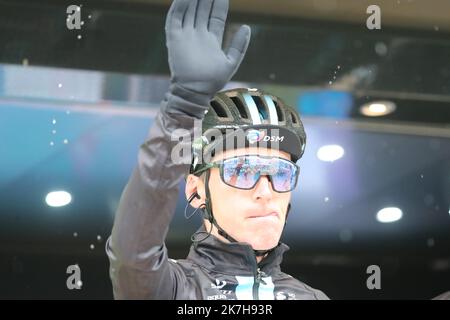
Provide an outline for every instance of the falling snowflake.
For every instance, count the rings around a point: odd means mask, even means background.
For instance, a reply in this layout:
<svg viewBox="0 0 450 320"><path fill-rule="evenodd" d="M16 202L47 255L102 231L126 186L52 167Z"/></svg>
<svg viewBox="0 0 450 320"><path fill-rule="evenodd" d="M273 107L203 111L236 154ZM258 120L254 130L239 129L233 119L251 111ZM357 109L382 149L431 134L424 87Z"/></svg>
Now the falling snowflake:
<svg viewBox="0 0 450 320"><path fill-rule="evenodd" d="M388 48L384 42L377 42L375 45L375 52L380 56L385 56L388 52Z"/></svg>

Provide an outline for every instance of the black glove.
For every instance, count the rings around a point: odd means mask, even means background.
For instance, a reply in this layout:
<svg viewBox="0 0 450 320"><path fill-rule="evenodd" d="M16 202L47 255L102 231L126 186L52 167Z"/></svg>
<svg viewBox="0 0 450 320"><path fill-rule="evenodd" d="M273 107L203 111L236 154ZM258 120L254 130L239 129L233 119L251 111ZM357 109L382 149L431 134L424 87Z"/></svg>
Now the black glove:
<svg viewBox="0 0 450 320"><path fill-rule="evenodd" d="M175 0L172 4L167 17L165 29L166 33L166 43L168 50L168 57L171 74L170 94L175 95L194 104L186 104L172 103L167 106L169 112L183 113L202 118L212 97L230 80L237 70L244 57L249 44L251 31L249 26L243 25L234 36L228 49L224 52L222 48L224 29L228 11L229 0Z"/></svg>

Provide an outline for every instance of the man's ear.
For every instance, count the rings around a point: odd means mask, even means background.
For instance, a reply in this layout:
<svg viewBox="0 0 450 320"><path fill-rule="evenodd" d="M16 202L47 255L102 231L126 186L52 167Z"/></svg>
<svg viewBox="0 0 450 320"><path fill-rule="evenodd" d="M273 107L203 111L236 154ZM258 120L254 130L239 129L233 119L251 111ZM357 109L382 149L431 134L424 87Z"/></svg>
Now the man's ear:
<svg viewBox="0 0 450 320"><path fill-rule="evenodd" d="M186 178L186 184L185 191L186 199L189 199L193 194L197 193L199 197L193 197L191 202L190 203L191 207L197 208L201 205L205 203L205 193L204 186L203 182L201 178L192 174L189 174Z"/></svg>

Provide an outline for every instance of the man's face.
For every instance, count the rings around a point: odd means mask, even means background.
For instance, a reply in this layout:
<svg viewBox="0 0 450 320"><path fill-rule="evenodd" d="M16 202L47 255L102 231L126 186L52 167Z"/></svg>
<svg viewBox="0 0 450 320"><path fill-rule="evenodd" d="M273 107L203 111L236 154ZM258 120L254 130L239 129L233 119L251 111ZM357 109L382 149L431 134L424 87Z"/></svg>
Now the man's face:
<svg viewBox="0 0 450 320"><path fill-rule="evenodd" d="M240 189L229 186L222 181L220 175L220 170L216 168L211 169L209 182L210 194L212 201L212 208L215 219L220 226L237 241L249 243L256 250L265 250L270 249L278 244L284 226L286 213L292 192L280 193L273 190L270 182L266 176L262 176L253 189L245 190ZM215 156L212 160L215 161L241 155L252 154L257 154L263 156L271 156L284 158L290 160L290 155L282 151L273 149L257 148L243 148L239 149L226 151ZM204 203L204 190L203 179L198 179L198 191ZM213 228L213 234L218 236L216 228ZM206 222L207 231L209 229L209 222Z"/></svg>

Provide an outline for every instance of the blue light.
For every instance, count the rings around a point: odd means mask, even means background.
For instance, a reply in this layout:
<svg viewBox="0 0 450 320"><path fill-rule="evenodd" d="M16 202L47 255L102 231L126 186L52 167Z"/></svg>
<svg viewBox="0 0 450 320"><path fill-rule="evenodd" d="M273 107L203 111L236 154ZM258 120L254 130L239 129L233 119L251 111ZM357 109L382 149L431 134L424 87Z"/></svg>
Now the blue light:
<svg viewBox="0 0 450 320"><path fill-rule="evenodd" d="M327 116L335 118L348 118L350 114L354 102L353 97L349 92L332 90L328 91L311 91L302 93L298 100L298 105L301 115L316 116Z"/></svg>

